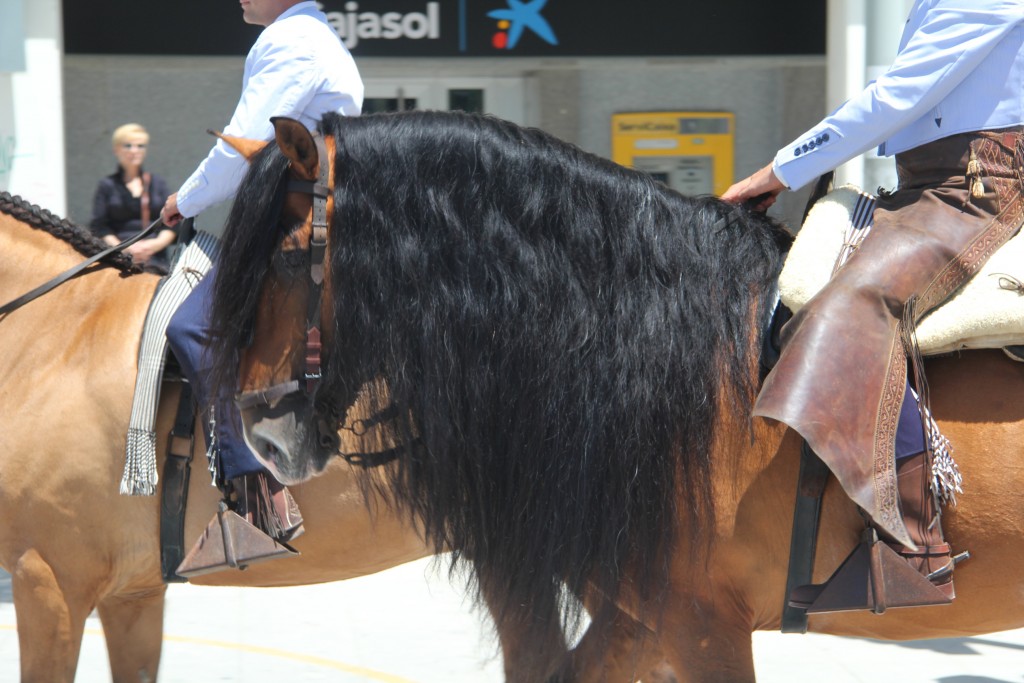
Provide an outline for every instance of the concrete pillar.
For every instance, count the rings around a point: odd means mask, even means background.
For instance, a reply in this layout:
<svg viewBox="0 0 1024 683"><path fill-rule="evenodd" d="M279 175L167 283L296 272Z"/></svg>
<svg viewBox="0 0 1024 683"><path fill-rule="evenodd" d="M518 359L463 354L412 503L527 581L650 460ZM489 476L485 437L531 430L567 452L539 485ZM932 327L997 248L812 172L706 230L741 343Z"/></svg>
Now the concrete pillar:
<svg viewBox="0 0 1024 683"><path fill-rule="evenodd" d="M895 57L903 30L910 3L888 0L867 0L865 83L874 80L888 69ZM864 155L863 188L874 193L880 187L890 190L895 189L897 178L892 157L879 157L873 149Z"/></svg>
<svg viewBox="0 0 1024 683"><path fill-rule="evenodd" d="M0 68L0 189L19 195L61 216L66 215L66 191L62 73L61 0L0 0L0 15L5 23L4 39L16 30L6 21L11 17L20 17L22 26L17 39L18 45L7 45L5 51L15 55L5 59Z"/></svg>
<svg viewBox="0 0 1024 683"><path fill-rule="evenodd" d="M864 72L866 61L866 0L828 0L826 48L827 58L827 86L826 99L828 111L832 111L864 88ZM858 157L836 169L836 185L850 183L863 185L864 168L863 158Z"/></svg>
<svg viewBox="0 0 1024 683"><path fill-rule="evenodd" d="M827 49L827 103L830 111L861 91L868 83L888 68L895 56L906 17L913 0L828 0ZM891 190L895 185L895 172L891 158L879 158L873 150L837 169L836 180L838 184L853 183L874 193L880 185Z"/></svg>

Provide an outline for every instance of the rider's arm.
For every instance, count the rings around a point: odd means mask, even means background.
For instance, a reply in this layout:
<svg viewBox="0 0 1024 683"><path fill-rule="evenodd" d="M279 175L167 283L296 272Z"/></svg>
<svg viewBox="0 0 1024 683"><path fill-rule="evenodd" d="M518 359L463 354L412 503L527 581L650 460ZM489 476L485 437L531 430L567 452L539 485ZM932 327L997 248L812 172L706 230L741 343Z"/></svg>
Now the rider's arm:
<svg viewBox="0 0 1024 683"><path fill-rule="evenodd" d="M884 142L896 133L932 112L992 51L1012 29L1024 20L1024 4L1019 0L1006 0L972 3L950 0L939 0L920 18L910 17L920 23L906 41L890 68L872 84L817 125L780 150L773 161L772 171L789 189L797 189L860 154ZM934 137L963 131L950 131Z"/></svg>
<svg viewBox="0 0 1024 683"><path fill-rule="evenodd" d="M314 94L313 81L317 72L314 62L315 58L308 50L297 49L294 43L260 38L247 59L247 77L240 100L229 124L224 130L225 134L253 139L268 140L273 137L272 116L293 115L302 111ZM184 183L176 195L176 208L184 217L192 217L212 206L233 196L247 169L246 159L219 139L207 157Z"/></svg>

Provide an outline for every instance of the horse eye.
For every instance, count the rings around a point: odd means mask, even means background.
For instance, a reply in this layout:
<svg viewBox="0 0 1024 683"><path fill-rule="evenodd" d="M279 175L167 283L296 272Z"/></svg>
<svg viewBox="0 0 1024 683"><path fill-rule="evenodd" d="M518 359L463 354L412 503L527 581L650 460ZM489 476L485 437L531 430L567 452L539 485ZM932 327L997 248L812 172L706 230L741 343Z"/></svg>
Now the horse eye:
<svg viewBox="0 0 1024 683"><path fill-rule="evenodd" d="M273 266L274 264L274 269L286 274L291 274L307 265L308 256L306 252L302 250L280 250L275 253Z"/></svg>

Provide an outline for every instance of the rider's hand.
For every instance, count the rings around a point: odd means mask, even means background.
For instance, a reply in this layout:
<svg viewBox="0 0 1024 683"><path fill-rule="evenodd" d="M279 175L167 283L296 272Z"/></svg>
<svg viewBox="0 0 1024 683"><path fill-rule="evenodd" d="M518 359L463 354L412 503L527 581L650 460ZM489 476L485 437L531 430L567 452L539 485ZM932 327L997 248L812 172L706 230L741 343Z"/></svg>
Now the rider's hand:
<svg viewBox="0 0 1024 683"><path fill-rule="evenodd" d="M184 218L178 210L176 198L176 193L169 196L161 212L160 217L164 225L168 227L173 227Z"/></svg>
<svg viewBox="0 0 1024 683"><path fill-rule="evenodd" d="M736 183L726 190L721 197L725 202L739 203L763 196L757 205L750 207L758 211L765 211L775 203L777 195L787 188L776 176L770 164L747 178Z"/></svg>

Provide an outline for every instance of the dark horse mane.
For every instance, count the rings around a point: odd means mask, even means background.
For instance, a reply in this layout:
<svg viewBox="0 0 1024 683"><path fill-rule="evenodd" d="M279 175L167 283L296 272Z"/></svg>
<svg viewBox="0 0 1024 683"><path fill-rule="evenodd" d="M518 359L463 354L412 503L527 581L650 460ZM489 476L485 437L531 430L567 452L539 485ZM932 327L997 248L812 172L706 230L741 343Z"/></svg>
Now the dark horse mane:
<svg viewBox="0 0 1024 683"><path fill-rule="evenodd" d="M657 597L665 585L674 532L684 523L698 550L714 526L711 483L714 428L725 405L747 420L757 381L758 327L769 315L788 233L770 219L712 197L684 197L641 173L624 168L538 131L490 117L441 112L411 112L355 118L325 117L320 130L336 139L334 206L330 235L334 336L323 383L336 395L351 398L365 381L382 377L387 389L376 399L412 416L394 427L398 438L418 436L422 445L401 457L392 480L396 498L420 518L439 549L450 548L472 561L480 584L509 596L505 619L525 626L557 618L561 580L579 596L587 584L612 599L625 575L642 597ZM271 249L281 238L276 213L285 161L272 144L254 162L229 219L218 279L214 317L220 328L219 362L243 346Z"/></svg>
<svg viewBox="0 0 1024 683"><path fill-rule="evenodd" d="M81 254L90 257L110 247L86 229L57 216L49 211L31 203L19 196L3 191L0 194L0 211L32 227L43 231L69 244ZM140 272L139 268L134 266L130 257L121 253L117 253L103 259L123 272L130 273Z"/></svg>

